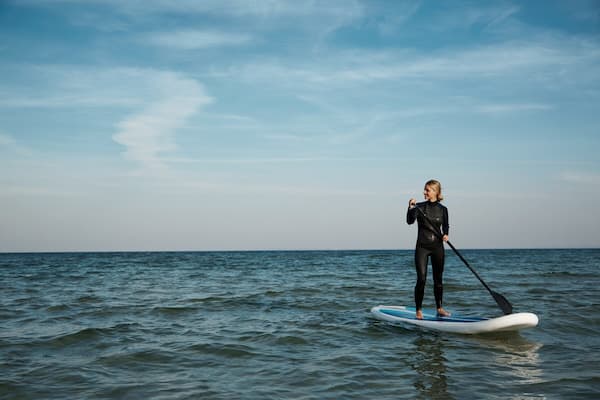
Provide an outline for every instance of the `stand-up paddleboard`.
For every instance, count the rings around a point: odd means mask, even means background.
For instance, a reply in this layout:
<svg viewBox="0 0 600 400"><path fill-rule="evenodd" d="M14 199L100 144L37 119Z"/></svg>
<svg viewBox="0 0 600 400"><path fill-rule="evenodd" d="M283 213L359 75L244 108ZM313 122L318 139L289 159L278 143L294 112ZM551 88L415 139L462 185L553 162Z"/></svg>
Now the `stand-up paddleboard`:
<svg viewBox="0 0 600 400"><path fill-rule="evenodd" d="M515 313L493 318L469 317L464 317L454 314L448 317L438 317L435 311L427 310L423 309L423 319L416 319L415 307L393 306L389 306L379 305L372 308L371 311L375 318L395 324L409 324L440 331L467 334L473 334L502 331L512 331L535 327L539 321L537 315L532 313Z"/></svg>

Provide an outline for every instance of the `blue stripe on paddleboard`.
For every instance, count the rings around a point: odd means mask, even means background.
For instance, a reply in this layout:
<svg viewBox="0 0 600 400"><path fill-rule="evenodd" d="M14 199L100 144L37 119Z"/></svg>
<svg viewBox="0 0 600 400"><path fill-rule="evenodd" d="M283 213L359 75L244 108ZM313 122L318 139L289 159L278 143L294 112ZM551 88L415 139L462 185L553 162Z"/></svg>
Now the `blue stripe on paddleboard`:
<svg viewBox="0 0 600 400"><path fill-rule="evenodd" d="M439 317L433 312L428 312L424 310L423 313L423 320L427 321L446 322L459 322L464 323L477 322L487 320L487 318L473 317L463 317L454 315L449 317ZM407 308L406 310L402 310L381 308L380 312L391 316L414 320L417 320L415 316L415 308Z"/></svg>

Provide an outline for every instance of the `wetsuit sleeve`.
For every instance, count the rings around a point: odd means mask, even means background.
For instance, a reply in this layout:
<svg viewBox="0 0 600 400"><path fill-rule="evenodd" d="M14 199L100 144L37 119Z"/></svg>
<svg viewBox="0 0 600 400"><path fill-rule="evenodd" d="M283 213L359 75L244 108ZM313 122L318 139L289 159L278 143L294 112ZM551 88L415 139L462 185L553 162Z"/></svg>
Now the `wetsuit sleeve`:
<svg viewBox="0 0 600 400"><path fill-rule="evenodd" d="M442 230L443 235L449 235L449 222L448 211L446 207L444 207L443 210Z"/></svg>
<svg viewBox="0 0 600 400"><path fill-rule="evenodd" d="M411 210L410 206L407 211L407 215L406 218L407 224L411 225L412 224L415 222L416 218L416 207L413 207Z"/></svg>

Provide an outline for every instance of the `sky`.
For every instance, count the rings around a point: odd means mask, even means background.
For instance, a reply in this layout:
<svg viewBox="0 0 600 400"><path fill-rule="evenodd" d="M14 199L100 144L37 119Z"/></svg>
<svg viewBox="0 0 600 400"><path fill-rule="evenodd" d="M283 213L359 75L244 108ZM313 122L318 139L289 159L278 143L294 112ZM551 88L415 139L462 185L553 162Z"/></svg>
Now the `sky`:
<svg viewBox="0 0 600 400"><path fill-rule="evenodd" d="M441 181L450 217L450 239L457 248L547 248L600 247L600 2L595 0L561 1L339 1L229 0L0 0L0 252L49 251L275 250L338 249L413 249L417 227L405 224L408 199L422 199L423 184L431 178Z"/></svg>

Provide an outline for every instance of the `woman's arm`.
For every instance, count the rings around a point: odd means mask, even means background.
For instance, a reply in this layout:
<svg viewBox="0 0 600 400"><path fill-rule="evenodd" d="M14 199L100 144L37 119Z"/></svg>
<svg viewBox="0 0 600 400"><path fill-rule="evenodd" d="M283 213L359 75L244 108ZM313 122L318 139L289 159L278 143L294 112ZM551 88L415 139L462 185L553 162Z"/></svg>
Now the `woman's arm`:
<svg viewBox="0 0 600 400"><path fill-rule="evenodd" d="M414 223L416 219L416 208L415 210L416 200L412 197L409 201L409 207L407 211L407 215L406 219L408 224L410 225Z"/></svg>

